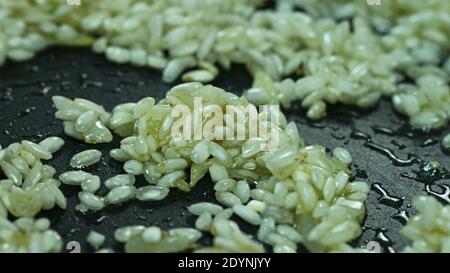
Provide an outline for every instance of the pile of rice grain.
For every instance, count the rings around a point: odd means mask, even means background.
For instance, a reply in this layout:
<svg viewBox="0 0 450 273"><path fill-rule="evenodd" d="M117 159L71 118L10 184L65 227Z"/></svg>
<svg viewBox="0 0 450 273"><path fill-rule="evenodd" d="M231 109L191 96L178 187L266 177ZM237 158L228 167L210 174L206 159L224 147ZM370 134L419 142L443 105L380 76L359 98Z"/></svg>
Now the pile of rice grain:
<svg viewBox="0 0 450 273"><path fill-rule="evenodd" d="M295 100L301 100L311 119L320 119L326 115L326 105L340 103L368 107L373 105L383 96L393 96L394 108L409 116L413 127L425 130L444 126L450 118L446 111L439 110L450 106L450 98L431 86L424 87L420 80L410 84L403 84L405 76L415 79L422 77L437 77L439 82L448 83L450 70L450 59L441 64L450 46L449 38L450 6L445 0L434 2L394 0L373 8L362 1L278 0L276 10L259 9L267 2L263 0L242 1L200 0L143 1L138 0L87 1L79 6L70 6L58 0L20 1L0 0L0 28L4 32L0 36L0 64L7 58L20 61L33 57L35 52L50 44L77 45L91 45L94 51L105 54L109 60L120 63L129 63L161 70L165 81L172 82L180 77L185 81L210 82L218 73L218 66L228 70L232 63L244 63L255 78L254 88L247 92L250 101L256 104L265 103L279 103L287 107ZM274 83L261 79L261 73L270 78ZM301 7L305 12L296 11L296 7ZM403 109L411 103L411 110ZM294 82L292 76L301 78ZM352 21L342 20L352 17Z"/></svg>
<svg viewBox="0 0 450 273"><path fill-rule="evenodd" d="M450 205L444 206L432 197L419 196L413 202L414 207L417 209L418 213L409 219L408 224L401 230L401 234L413 242L412 245L405 248L403 252L435 253L450 253Z"/></svg>
<svg viewBox="0 0 450 273"><path fill-rule="evenodd" d="M188 192L208 172L212 179L217 200L228 209L214 204L202 203L191 206L189 210L200 217L195 224L197 229L212 233L215 237L214 246L197 251L264 251L262 247L242 233L230 217L234 214L253 225L259 226L258 239L274 247L275 252L296 252L298 243L302 243L311 251L335 251L348 248L347 242L357 237L361 232L360 226L365 214L364 204L369 188L365 182L349 181L351 173L348 167L348 153L338 150L335 154L342 158L345 163L328 156L322 146L305 146L295 123L286 123L282 115L279 128L272 128L280 131L280 145L275 151L265 151L260 140L189 140L174 137L169 130L178 119L171 115L172 109L179 104L190 106L192 112L194 97L202 97L203 112L212 104L220 106L224 112L227 105L248 106L246 99L209 85L205 86L199 83L188 83L176 86L167 93L166 98L156 103L153 98L145 98L136 103L127 103L116 106L107 124L123 137L120 148L112 150L111 156L124 163L124 170L127 174L114 177L104 183L111 191L104 197L83 190L79 195L81 203L78 207L82 212L101 210L106 204L119 204L135 198L143 202L162 200L172 188ZM125 240L127 251L162 251L176 247L166 243L173 241L162 237L152 242L134 238L142 235L138 233ZM90 178L89 173L74 175L60 175L61 182L80 185L79 177ZM149 184L136 189L133 185L136 175L143 175ZM246 120L222 131L233 130L234 134L243 128L249 128ZM206 117L199 126L206 124L213 117ZM237 236L233 246L227 238ZM66 111L63 107L57 111ZM201 236L195 236L195 241Z"/></svg>
<svg viewBox="0 0 450 273"><path fill-rule="evenodd" d="M13 248L17 236L13 236L14 226L7 220L10 214L20 217L33 217L41 208L48 209L56 203L65 209L65 198L57 188L60 179L65 184L81 186L80 203L76 208L84 213L103 209L107 205L116 205L137 198L140 202L157 201L165 198L172 187L187 192L203 177L208 174L213 181L216 199L222 206L209 203L199 203L189 206L189 211L198 216L193 229L183 227L161 232L158 227L131 226L117 229L115 239L124 243L127 252L166 252L188 250L203 252L264 252L260 241L272 246L274 252L296 252L298 243L315 252L357 252L362 251L347 244L361 234L361 226L365 213L365 201L370 187L363 181L349 181L351 174L347 166L352 158L344 148L336 148L333 152L333 157L326 155L324 147L317 145L306 146L300 136L295 122L287 123L281 114L279 128L280 145L274 150L263 150L261 140L188 140L173 136L169 130L178 119L171 116L171 109L180 104L193 107L194 97L203 97L204 112L209 105L218 105L223 111L227 105L248 106L246 99L212 86L205 86L199 83L189 83L176 86L169 91L164 99L155 104L154 98L145 98L138 102L118 105L105 123L110 126L113 120L128 113L130 118L110 130L119 130L123 138L120 148L111 150L111 157L124 163L124 174L109 179L103 183L111 191L105 196L96 195L100 181L98 177L80 170L67 172L60 175L59 180L52 178L56 171L42 165L39 159L50 159L52 155L64 143L60 138L51 137L38 144L27 141L12 144L5 149L0 150L0 166L8 179L1 181L1 218L5 225L0 228L0 245L4 251L60 251L60 238L52 231L48 231L56 246L46 249L36 234L20 243L25 244ZM259 243L241 231L236 223L230 219L233 214L258 228L257 237ZM72 161L77 161L76 167L97 162L99 158L97 150L87 150L75 155ZM404 233L409 239L420 240L419 234L427 239L426 231L410 231L424 219L418 217ZM200 231L211 233L214 237L213 246L199 246L196 242L202 235ZM434 200L429 198L415 204L420 211L422 206L440 209ZM150 185L136 188L134 183L136 175L143 175ZM239 131L241 127L248 128L247 118L228 130ZM19 202L20 195L25 193L30 203ZM97 245L101 238L93 235L88 239ZM206 124L212 116L203 119L201 124ZM440 212L445 219L447 213L445 209ZM423 209L426 218L431 210ZM434 247L428 250L437 251L441 250ZM111 252L108 248L99 252ZM444 224L441 229L448 230ZM65 111L64 105L59 111Z"/></svg>

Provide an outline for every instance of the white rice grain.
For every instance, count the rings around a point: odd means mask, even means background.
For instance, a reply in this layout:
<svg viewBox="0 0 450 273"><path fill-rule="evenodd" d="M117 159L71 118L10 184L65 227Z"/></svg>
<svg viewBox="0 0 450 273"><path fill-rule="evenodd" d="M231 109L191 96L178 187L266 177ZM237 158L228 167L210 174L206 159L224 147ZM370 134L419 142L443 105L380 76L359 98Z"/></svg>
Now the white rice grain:
<svg viewBox="0 0 450 273"><path fill-rule="evenodd" d="M221 212L224 209L220 206L212 203L205 202L201 202L189 206L188 209L189 212L195 215L200 215L206 212L212 215L215 215Z"/></svg>
<svg viewBox="0 0 450 273"><path fill-rule="evenodd" d="M65 143L63 139L59 137L48 137L39 143L39 145L48 151L53 154L54 153L58 151Z"/></svg>
<svg viewBox="0 0 450 273"><path fill-rule="evenodd" d="M143 201L158 201L163 199L169 194L169 190L167 187L155 186L146 186L138 189L136 195L137 199Z"/></svg>
<svg viewBox="0 0 450 273"><path fill-rule="evenodd" d="M245 206L241 205L234 205L232 208L234 213L240 217L247 222L254 225L260 225L261 221L261 217L258 213L251 209Z"/></svg>
<svg viewBox="0 0 450 273"><path fill-rule="evenodd" d="M75 154L72 158L69 165L73 168L77 168L79 169L87 167L92 165L100 161L102 154L100 151L93 149L91 149Z"/></svg>

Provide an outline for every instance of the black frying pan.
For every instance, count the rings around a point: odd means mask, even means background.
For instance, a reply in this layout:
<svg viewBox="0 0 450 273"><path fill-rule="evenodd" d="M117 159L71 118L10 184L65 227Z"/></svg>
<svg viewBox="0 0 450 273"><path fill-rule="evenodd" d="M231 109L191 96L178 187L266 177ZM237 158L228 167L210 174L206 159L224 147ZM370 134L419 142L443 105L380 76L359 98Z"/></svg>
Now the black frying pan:
<svg viewBox="0 0 450 273"><path fill-rule="evenodd" d="M367 215L362 236L353 242L354 246L365 246L370 240L378 241L386 251L400 251L408 242L398 234L405 222L406 216L414 213L411 204L412 197L421 194L436 194L444 204L448 198L443 191L449 183L442 174L426 172L427 166L426 161L437 160L444 166L448 166L450 158L441 151L439 141L447 132L434 132L427 134L410 130L405 119L394 112L387 98L372 109L364 110L339 106L330 107L327 118L317 123L308 122L304 110L297 105L284 111L288 119L298 122L302 134L308 144L320 144L330 148L342 146L350 151L354 160L352 167L354 178L364 180L373 185L366 203ZM85 98L103 105L110 111L114 105L125 102L135 102L144 97L151 96L160 99L172 85L162 82L160 72L145 68L114 64L87 48L65 48L55 47L46 50L30 61L23 63L8 63L0 68L0 143L4 146L23 139L37 141L52 135L63 137L67 143L49 163L60 173L69 170L68 164L72 155L91 146L68 138L63 134L62 123L55 118L50 96L57 95ZM88 232L93 229L107 235L105 246L123 252L123 246L113 240L113 233L116 228L128 225L158 225L165 229L176 227L193 227L195 218L185 210L189 204L201 201L215 202L212 184L209 178L204 178L189 194L172 190L167 198L161 202L145 203L135 201L119 206L106 208L100 212L83 215L73 209L78 202L78 187L62 186L62 190L68 198L68 210L55 209L43 212L38 215L48 217L65 242L80 241L82 253L94 251L85 241ZM219 78L212 83L228 91L240 94L251 85L251 77L242 66L233 66L230 71L221 71ZM104 180L111 176L122 173L122 165L108 157L109 150L120 145L116 137L112 143L94 146L103 152L102 161L87 170L98 175ZM234 218L245 232L256 234L256 228ZM201 242L208 244L212 240L205 235ZM137 183L146 184L140 177ZM106 190L102 188L100 193L105 194ZM371 136L371 142L366 141Z"/></svg>

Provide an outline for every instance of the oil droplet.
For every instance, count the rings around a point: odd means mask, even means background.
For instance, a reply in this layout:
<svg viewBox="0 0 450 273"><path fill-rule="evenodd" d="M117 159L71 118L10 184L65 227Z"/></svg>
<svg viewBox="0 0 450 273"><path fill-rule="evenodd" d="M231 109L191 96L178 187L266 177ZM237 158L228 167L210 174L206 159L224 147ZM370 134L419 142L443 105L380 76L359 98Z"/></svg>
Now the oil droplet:
<svg viewBox="0 0 450 273"><path fill-rule="evenodd" d="M426 185L426 192L440 200L447 203L448 204L450 204L450 187L446 185L437 185L441 188L442 192L443 193L438 193L432 190L430 185Z"/></svg>
<svg viewBox="0 0 450 273"><path fill-rule="evenodd" d="M308 126L315 128L324 128L326 127L325 124L316 122L313 122L308 120L306 123Z"/></svg>
<svg viewBox="0 0 450 273"><path fill-rule="evenodd" d="M17 113L17 116L20 117L24 117L28 115L32 112L36 110L36 108L37 107L34 106L30 107L24 110Z"/></svg>
<svg viewBox="0 0 450 273"><path fill-rule="evenodd" d="M103 83L98 81L86 80L85 79L82 83L81 88L84 89L90 87L102 87L103 85Z"/></svg>
<svg viewBox="0 0 450 273"><path fill-rule="evenodd" d="M78 229L80 228L72 228L69 232L72 234L80 230Z"/></svg>
<svg viewBox="0 0 450 273"><path fill-rule="evenodd" d="M389 195L385 189L378 183L374 183L376 184L372 184L371 188L381 196L377 200L382 204L395 208L400 208L403 203L404 199L404 197L401 198Z"/></svg>
<svg viewBox="0 0 450 273"><path fill-rule="evenodd" d="M400 158L391 150L390 149L375 143L369 141L363 144L365 146L372 149L373 150L377 151L386 156L392 161L394 165L401 166L409 166L419 162L419 159L408 155L408 159L402 159Z"/></svg>
<svg viewBox="0 0 450 273"><path fill-rule="evenodd" d="M45 83L41 83L44 85L43 89L42 89L39 91L35 91L25 94L24 97L43 96L46 96L48 93L52 88L53 87L45 86Z"/></svg>
<svg viewBox="0 0 450 273"><path fill-rule="evenodd" d="M395 134L395 132L391 129L386 127L378 126L373 126L372 129L375 133L379 133L387 135L391 135L390 136Z"/></svg>
<svg viewBox="0 0 450 273"><path fill-rule="evenodd" d="M374 240L379 242L381 245L385 250L385 252L391 253L395 253L395 251L392 247L392 242L390 238L386 235L387 229L383 228L378 228L380 229L375 229L376 234Z"/></svg>
<svg viewBox="0 0 450 273"><path fill-rule="evenodd" d="M370 140L371 138L371 136L366 133L359 131L352 131L350 135L351 138L356 139Z"/></svg>
<svg viewBox="0 0 450 273"><path fill-rule="evenodd" d="M439 162L435 161L422 161L420 165L419 171L415 174L417 174L416 180L423 183L428 184L432 184L437 181L440 180L450 178L450 174L448 170L442 166Z"/></svg>
<svg viewBox="0 0 450 273"><path fill-rule="evenodd" d="M396 253L395 249L392 248L394 247L389 246L387 247L388 253Z"/></svg>
<svg viewBox="0 0 450 273"><path fill-rule="evenodd" d="M399 210L397 213L392 216L392 218L398 220L402 225L406 225L409 219L409 217L408 213L404 210Z"/></svg>
<svg viewBox="0 0 450 273"><path fill-rule="evenodd" d="M432 146L438 143L438 141L436 139L430 138L428 139L427 139L419 146L424 147Z"/></svg>
<svg viewBox="0 0 450 273"><path fill-rule="evenodd" d="M409 125L406 124L399 128L400 129L393 130L389 128L381 126L373 126L372 129L375 133L384 134L384 135L393 136L393 135L404 136L409 138L413 138L415 136L413 132L410 131Z"/></svg>

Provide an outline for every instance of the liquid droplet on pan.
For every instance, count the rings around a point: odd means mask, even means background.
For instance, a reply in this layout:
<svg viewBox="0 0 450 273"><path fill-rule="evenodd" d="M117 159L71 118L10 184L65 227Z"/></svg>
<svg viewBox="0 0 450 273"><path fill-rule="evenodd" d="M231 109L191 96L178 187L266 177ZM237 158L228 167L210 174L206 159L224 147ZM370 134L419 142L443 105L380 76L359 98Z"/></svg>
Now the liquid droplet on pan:
<svg viewBox="0 0 450 273"><path fill-rule="evenodd" d="M28 108L27 108L24 110L17 113L17 116L20 117L24 117L28 115L37 109L35 108L37 107L33 106Z"/></svg>
<svg viewBox="0 0 450 273"><path fill-rule="evenodd" d="M426 185L426 189L425 189L427 193L448 204L450 204L450 187L446 185L437 185L441 188L442 192L443 193L438 193L432 190L430 185Z"/></svg>
<svg viewBox="0 0 450 273"><path fill-rule="evenodd" d="M390 238L386 235L387 229L383 228L373 230L377 233L376 234L374 240L375 241L379 242L382 247L383 247L385 251L383 252L394 253L395 253L395 250L393 249L392 244L393 244Z"/></svg>
<svg viewBox="0 0 450 273"><path fill-rule="evenodd" d="M379 133L387 135L393 135L396 133L391 129L386 127L378 126L373 126L372 129L375 133Z"/></svg>
<svg viewBox="0 0 450 273"><path fill-rule="evenodd" d="M374 183L376 184L372 184L372 189L380 195L381 196L377 199L380 203L397 209L401 207L403 203L404 199L403 197L401 198L390 195L387 192L379 183Z"/></svg>
<svg viewBox="0 0 450 273"><path fill-rule="evenodd" d="M408 159L402 159L397 156L392 150L381 145L371 142L367 142L363 145L373 150L377 151L386 156L392 161L394 165L401 166L409 166L419 162L419 159L414 157L408 156Z"/></svg>
<svg viewBox="0 0 450 273"><path fill-rule="evenodd" d="M408 213L404 210L399 210L397 213L392 216L392 218L398 220L402 225L406 225L409 219L409 217Z"/></svg>
<svg viewBox="0 0 450 273"><path fill-rule="evenodd" d="M422 161L419 168L419 171L416 172L417 177L415 179L420 182L427 184L432 184L437 181L439 180L446 179L450 178L450 174L448 170L442 166L439 162L435 161Z"/></svg>
<svg viewBox="0 0 450 273"><path fill-rule="evenodd" d="M419 146L424 147L432 146L438 143L438 141L436 139L430 138L428 139L427 139Z"/></svg>
<svg viewBox="0 0 450 273"><path fill-rule="evenodd" d="M356 139L370 140L371 138L371 136L366 133L359 131L352 131L350 135L351 138Z"/></svg>

